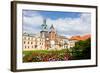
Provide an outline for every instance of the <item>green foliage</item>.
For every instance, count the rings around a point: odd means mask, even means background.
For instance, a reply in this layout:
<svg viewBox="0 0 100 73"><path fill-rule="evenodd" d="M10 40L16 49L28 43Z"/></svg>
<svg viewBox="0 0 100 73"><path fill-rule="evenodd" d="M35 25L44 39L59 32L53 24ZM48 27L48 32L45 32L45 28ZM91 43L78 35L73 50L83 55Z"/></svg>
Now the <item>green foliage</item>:
<svg viewBox="0 0 100 73"><path fill-rule="evenodd" d="M86 39L88 40L76 42L75 47L71 48L72 55L73 59L90 59L91 57L91 39Z"/></svg>

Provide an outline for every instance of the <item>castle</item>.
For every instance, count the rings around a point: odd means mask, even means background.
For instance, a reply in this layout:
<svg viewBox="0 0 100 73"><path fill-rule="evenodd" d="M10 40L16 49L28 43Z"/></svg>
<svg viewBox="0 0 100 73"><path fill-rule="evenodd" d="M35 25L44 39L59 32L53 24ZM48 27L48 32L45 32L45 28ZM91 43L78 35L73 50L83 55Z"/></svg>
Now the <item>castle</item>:
<svg viewBox="0 0 100 73"><path fill-rule="evenodd" d="M51 26L48 31L47 27L46 20L45 18L42 25L41 24L42 29L37 36L37 34L34 35L34 34L23 33L23 49L26 50L55 50L68 49L74 46L75 46L75 44L76 40L71 40L64 36L60 35L58 35L58 32L57 34L55 27L54 29L53 23Z"/></svg>

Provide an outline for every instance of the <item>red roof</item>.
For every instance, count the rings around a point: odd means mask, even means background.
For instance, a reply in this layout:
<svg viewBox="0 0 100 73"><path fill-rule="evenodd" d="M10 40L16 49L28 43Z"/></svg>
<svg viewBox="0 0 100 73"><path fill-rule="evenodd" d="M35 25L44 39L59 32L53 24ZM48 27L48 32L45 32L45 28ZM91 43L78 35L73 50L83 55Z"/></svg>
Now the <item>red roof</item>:
<svg viewBox="0 0 100 73"><path fill-rule="evenodd" d="M92 37L91 36L90 34L86 34L88 35L78 36L73 36L69 39L72 40L79 40L77 41L81 40L85 40Z"/></svg>
<svg viewBox="0 0 100 73"><path fill-rule="evenodd" d="M91 35L89 34L82 36L82 40L87 40L85 39L91 38Z"/></svg>

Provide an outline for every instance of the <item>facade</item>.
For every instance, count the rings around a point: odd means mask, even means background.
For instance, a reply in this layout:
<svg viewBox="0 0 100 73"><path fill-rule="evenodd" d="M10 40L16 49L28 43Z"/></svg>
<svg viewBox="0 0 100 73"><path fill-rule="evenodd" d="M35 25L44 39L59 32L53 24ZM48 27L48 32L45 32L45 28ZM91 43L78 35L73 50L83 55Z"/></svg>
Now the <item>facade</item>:
<svg viewBox="0 0 100 73"><path fill-rule="evenodd" d="M41 24L42 29L39 33L38 37L35 33L35 35L26 33L23 33L23 49L26 50L58 50L63 49L70 48L74 46L75 46L75 42L77 41L73 40L70 40L64 36L58 35L55 28L54 29L53 23L48 31L47 27L46 20L44 20L42 26Z"/></svg>

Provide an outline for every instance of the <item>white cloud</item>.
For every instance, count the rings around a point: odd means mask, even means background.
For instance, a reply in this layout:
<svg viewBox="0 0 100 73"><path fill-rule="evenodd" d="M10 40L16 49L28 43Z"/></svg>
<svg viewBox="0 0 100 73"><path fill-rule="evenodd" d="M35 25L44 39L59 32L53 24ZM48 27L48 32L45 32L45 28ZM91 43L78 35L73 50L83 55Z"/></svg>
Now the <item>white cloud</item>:
<svg viewBox="0 0 100 73"><path fill-rule="evenodd" d="M56 27L57 30L59 34L68 35L68 36L71 35L80 35L90 33L91 29L91 19L90 14L86 14L84 13L82 14L81 14L80 18L72 18L58 19L53 22L53 23ZM51 21L52 21L52 20L51 19ZM50 21L49 20L49 22L50 22Z"/></svg>
<svg viewBox="0 0 100 73"><path fill-rule="evenodd" d="M43 22L43 17L38 14L35 12L32 14L30 14L30 17L28 13L31 13L29 12L27 13L23 13L25 14L23 17L23 32L32 33L36 33L40 31L41 25Z"/></svg>
<svg viewBox="0 0 100 73"><path fill-rule="evenodd" d="M88 13L82 13L79 18L66 18L68 17L61 19L63 18L61 18L54 20L53 20L49 18L47 18L47 22L48 28L49 29L52 24L53 24L56 30L59 34L66 35L66 36L79 35L86 34L91 32L91 27L90 29L91 25L91 15ZM23 20L24 21L23 24L24 22L23 29L24 29L26 30L22 30L26 32L31 32L35 33L40 31L41 30L41 26L43 22L43 17L40 15L36 13L37 14L33 13L35 14L30 17L24 17Z"/></svg>
<svg viewBox="0 0 100 73"><path fill-rule="evenodd" d="M39 16L34 16L36 17L24 17L23 19L25 24L33 25L34 24L42 24L43 22L43 17Z"/></svg>

